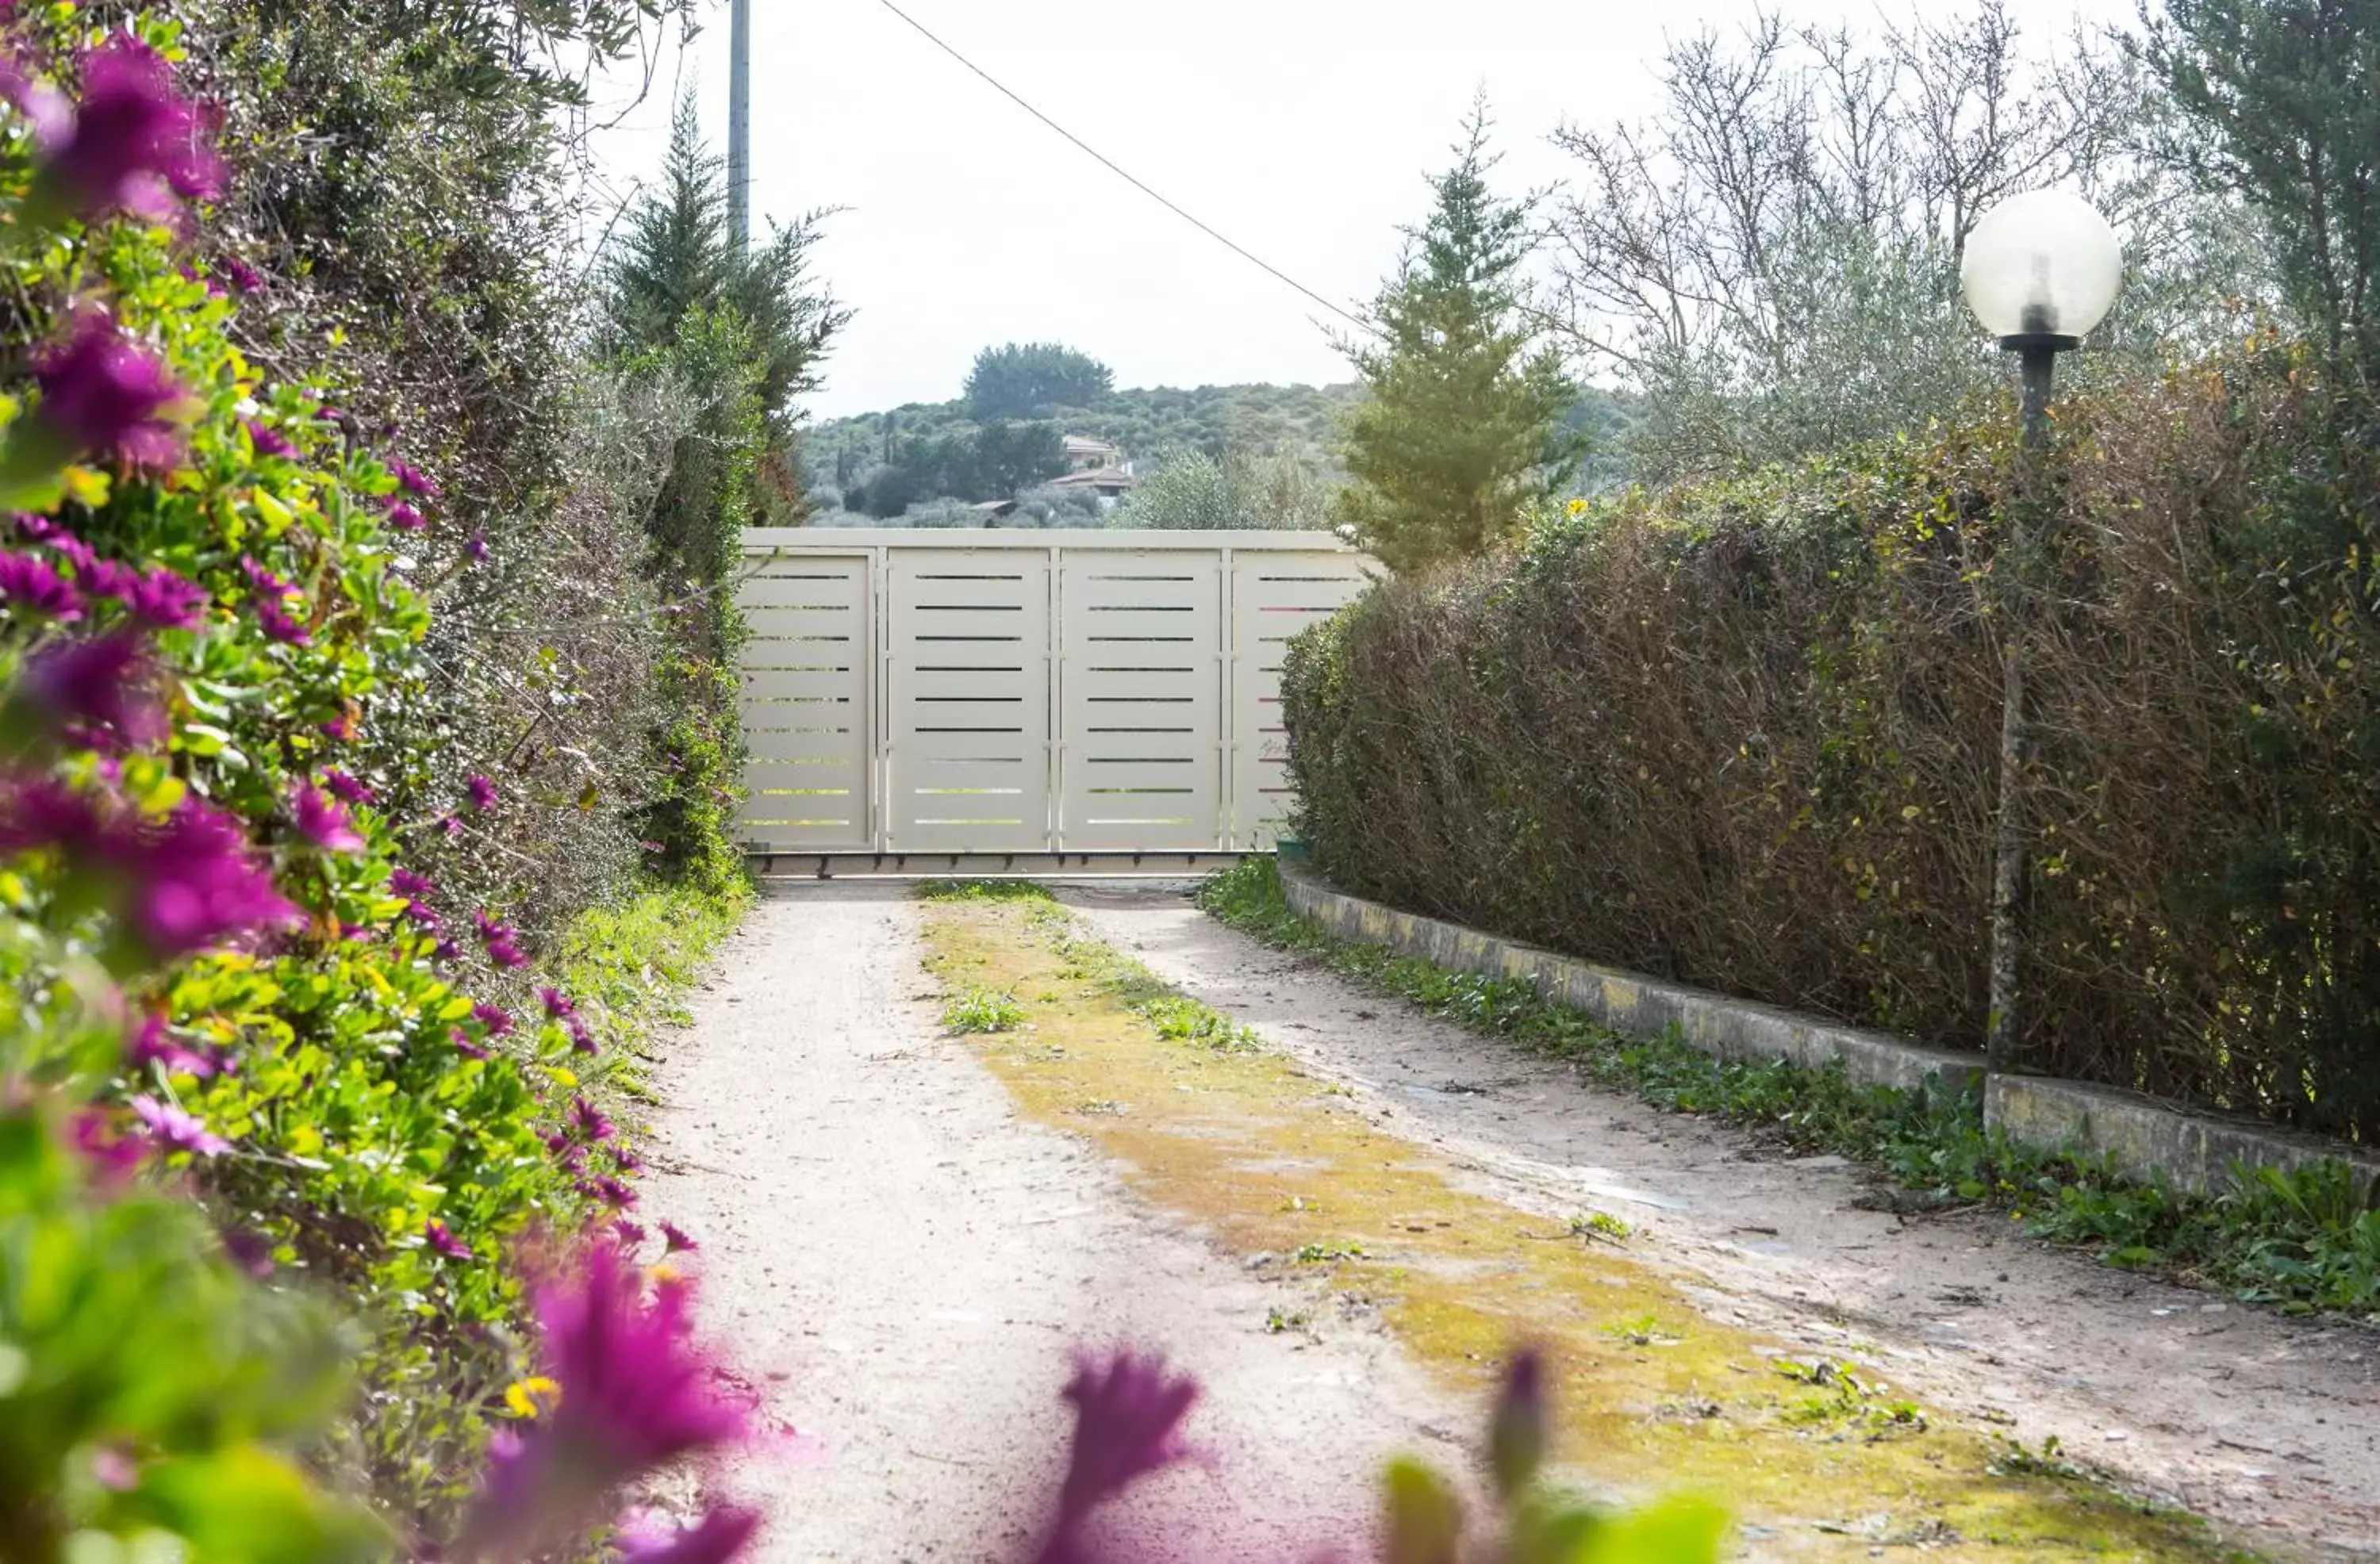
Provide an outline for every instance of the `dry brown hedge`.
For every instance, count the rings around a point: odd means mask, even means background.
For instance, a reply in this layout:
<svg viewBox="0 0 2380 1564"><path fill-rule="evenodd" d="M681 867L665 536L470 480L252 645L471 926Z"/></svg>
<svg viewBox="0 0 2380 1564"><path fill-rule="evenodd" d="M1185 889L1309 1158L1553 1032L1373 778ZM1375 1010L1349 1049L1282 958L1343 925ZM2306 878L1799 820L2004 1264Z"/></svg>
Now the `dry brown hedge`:
<svg viewBox="0 0 2380 1564"><path fill-rule="evenodd" d="M1454 576L1386 585L1293 646L1286 681L1293 768L1313 855L1337 881L1391 902L1640 970L1967 1047L1981 1046L2000 671L1993 567L2014 451L1999 417L1969 428L1716 486L1591 505ZM2023 1054L2027 1065L2369 1138L2380 1132L2380 515L2369 445L2339 437L2282 349L2067 408L2045 531L2051 585L2041 598Z"/></svg>

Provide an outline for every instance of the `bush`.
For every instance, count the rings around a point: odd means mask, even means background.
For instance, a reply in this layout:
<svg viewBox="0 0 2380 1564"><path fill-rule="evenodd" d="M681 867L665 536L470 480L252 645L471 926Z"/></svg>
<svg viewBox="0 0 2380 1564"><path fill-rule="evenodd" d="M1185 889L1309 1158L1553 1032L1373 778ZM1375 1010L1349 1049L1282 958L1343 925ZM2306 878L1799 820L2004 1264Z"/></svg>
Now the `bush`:
<svg viewBox="0 0 2380 1564"><path fill-rule="evenodd" d="M1573 504L1495 559L1447 578L1387 585L1293 644L1284 679L1292 768L1317 863L1353 890L1621 964L1970 1048L1982 1038L2000 675L1993 604L2014 421L2001 407L1958 427L1706 487ZM2244 357L2070 405L2048 508L2049 590L2031 673L2036 708L2023 1061L2027 1065L2356 1136L2380 1133L2380 644L2371 618L2376 525L2370 455L2320 438L2322 390L2298 354L2268 344Z"/></svg>

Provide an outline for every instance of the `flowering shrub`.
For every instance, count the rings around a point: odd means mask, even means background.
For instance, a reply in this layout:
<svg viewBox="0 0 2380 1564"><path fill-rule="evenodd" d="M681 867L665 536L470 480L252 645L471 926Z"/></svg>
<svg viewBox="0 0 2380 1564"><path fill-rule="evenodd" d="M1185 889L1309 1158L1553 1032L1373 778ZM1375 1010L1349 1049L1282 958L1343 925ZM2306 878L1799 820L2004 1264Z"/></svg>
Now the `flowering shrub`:
<svg viewBox="0 0 2380 1564"><path fill-rule="evenodd" d="M225 178L202 113L174 84L180 29L157 15L105 34L61 5L9 28L0 135L0 200L30 379L0 396L0 1506L14 1558L79 1554L82 1533L178 1534L201 1557L323 1558L405 1534L448 1536L468 1498L528 1324L519 1255L633 1204L632 1158L578 1088L605 1067L599 1021L551 987L530 1012L523 936L498 913L413 866L489 830L506 805L501 782L469 774L425 821L392 812L389 792L426 779L370 761L381 717L435 687L424 658L431 614L407 539L439 516L442 486L337 411L322 382L261 371L239 346L240 267L207 258L206 208ZM313 1492L305 1463L374 1500L385 1529ZM337 1334L302 1298L335 1295L356 1322Z"/></svg>

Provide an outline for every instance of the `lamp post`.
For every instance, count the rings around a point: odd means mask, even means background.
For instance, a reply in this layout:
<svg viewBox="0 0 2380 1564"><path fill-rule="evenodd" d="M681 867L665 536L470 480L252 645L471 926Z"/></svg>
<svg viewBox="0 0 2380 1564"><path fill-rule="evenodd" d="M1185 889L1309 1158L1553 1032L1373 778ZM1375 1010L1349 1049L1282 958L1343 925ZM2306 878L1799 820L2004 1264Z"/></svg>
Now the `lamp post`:
<svg viewBox="0 0 2380 1564"><path fill-rule="evenodd" d="M2024 443L2016 492L2005 516L1996 576L2001 586L2003 694L1992 895L1986 1063L1995 1073L2013 1066L2020 1026L2021 911L2028 856L2023 780L2028 734L2025 668L2031 618L2029 594L2038 540L2030 521L2041 500L2041 465L2050 439L2049 406L2057 354L2077 348L2112 307L2122 281L2121 246L2110 224L2091 204L2064 191L2040 190L2011 197L1983 214L1968 236L1960 271L1964 297L1979 321L2019 362Z"/></svg>

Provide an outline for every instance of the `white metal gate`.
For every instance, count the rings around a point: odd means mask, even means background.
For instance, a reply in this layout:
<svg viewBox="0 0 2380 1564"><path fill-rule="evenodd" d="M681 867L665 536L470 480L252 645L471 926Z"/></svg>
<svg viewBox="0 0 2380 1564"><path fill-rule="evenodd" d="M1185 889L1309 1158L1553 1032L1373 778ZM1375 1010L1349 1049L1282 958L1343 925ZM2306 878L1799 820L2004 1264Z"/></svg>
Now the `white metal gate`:
<svg viewBox="0 0 2380 1564"><path fill-rule="evenodd" d="M749 752L742 834L755 854L978 855L1188 854L1266 849L1288 807L1278 680L1286 640L1361 592L1378 567L1327 533L885 529L750 529L739 599L752 635L743 657L744 720Z"/></svg>

